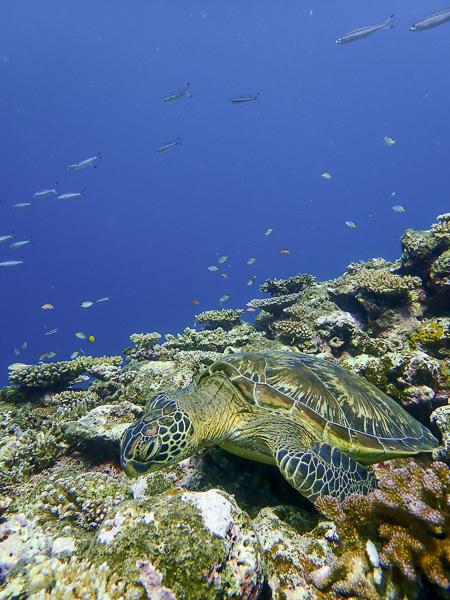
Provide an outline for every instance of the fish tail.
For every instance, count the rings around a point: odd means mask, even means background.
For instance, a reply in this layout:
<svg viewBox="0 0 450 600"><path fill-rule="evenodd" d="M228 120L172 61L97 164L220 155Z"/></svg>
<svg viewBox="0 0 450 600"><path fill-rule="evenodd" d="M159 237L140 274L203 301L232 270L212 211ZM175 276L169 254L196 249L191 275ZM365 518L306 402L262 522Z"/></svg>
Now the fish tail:
<svg viewBox="0 0 450 600"><path fill-rule="evenodd" d="M393 14L384 22L383 27L384 28L389 29L394 27L393 25L389 25L390 20L394 17L394 14Z"/></svg>

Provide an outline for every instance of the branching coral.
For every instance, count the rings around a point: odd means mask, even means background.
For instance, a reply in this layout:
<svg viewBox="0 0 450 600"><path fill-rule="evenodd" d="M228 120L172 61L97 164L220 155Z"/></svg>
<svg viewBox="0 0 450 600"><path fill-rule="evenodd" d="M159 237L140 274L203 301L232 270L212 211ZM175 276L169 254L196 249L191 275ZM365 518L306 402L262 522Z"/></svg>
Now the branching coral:
<svg viewBox="0 0 450 600"><path fill-rule="evenodd" d="M225 330L230 330L240 322L240 318L245 310L241 309L223 309L221 310L215 310L205 311L196 316L196 320L198 324L208 324L213 329L220 327Z"/></svg>
<svg viewBox="0 0 450 600"><path fill-rule="evenodd" d="M275 321L270 329L275 333L276 337L282 341L284 340L290 343L299 342L306 342L312 340L315 334L309 327L298 321L288 319Z"/></svg>
<svg viewBox="0 0 450 600"><path fill-rule="evenodd" d="M95 358L88 356L83 356L71 361L65 361L35 365L30 365L18 370L14 370L10 373L9 378L10 382L23 388L28 388L43 389L48 388L63 387L77 382L82 374L95 366L104 365L117 366L122 364L122 357L103 357Z"/></svg>
<svg viewBox="0 0 450 600"><path fill-rule="evenodd" d="M161 334L157 332L146 333L148 334L140 333L142 334L135 333L130 336L130 340L135 344L136 348L141 349L152 349L157 342L161 338Z"/></svg>
<svg viewBox="0 0 450 600"><path fill-rule="evenodd" d="M331 282L330 291L337 296L352 296L368 294L370 295L395 298L406 296L407 292L417 287L421 286L422 282L419 277L407 275L403 276L393 273L391 270L392 265L383 260L377 268L369 268L364 265L352 265L352 270Z"/></svg>
<svg viewBox="0 0 450 600"><path fill-rule="evenodd" d="M274 297L286 295L300 292L314 283L315 277L308 274L299 274L285 280L281 279L273 279L275 280L268 279L260 286L259 291L262 293L267 293Z"/></svg>
<svg viewBox="0 0 450 600"><path fill-rule="evenodd" d="M335 565L325 572L311 574L320 589L357 594L356 588L351 586L355 557L359 557L363 575L357 585L367 585L372 595L357 596L364 598L387 598L394 588L410 596L413 583L418 594L417 583L422 576L437 589L450 589L450 469L443 462L435 462L425 470L412 461L407 467L397 469L380 480L378 489L366 496L350 495L342 503L330 497L322 497L316 501L316 507L329 518L335 521L341 544L341 554ZM377 581L370 569L366 554L367 542L375 543L384 577Z"/></svg>

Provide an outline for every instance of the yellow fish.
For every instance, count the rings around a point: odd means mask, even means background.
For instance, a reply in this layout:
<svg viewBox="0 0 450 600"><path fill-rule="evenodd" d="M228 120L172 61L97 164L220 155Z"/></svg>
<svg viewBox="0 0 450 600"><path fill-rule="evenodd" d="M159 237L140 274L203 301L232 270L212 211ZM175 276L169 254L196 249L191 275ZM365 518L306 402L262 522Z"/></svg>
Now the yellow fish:
<svg viewBox="0 0 450 600"><path fill-rule="evenodd" d="M91 334L88 338L88 340L90 343L94 343L95 341L95 337L92 335Z"/></svg>

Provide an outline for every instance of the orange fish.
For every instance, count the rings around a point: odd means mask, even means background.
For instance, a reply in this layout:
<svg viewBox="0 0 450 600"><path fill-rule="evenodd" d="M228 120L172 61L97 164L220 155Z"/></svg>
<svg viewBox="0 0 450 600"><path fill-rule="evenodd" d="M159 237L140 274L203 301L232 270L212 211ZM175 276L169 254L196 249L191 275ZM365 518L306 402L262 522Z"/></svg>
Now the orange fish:
<svg viewBox="0 0 450 600"><path fill-rule="evenodd" d="M286 254L290 254L290 250L285 249L282 249L281 251L280 249L280 253L281 255Z"/></svg>
<svg viewBox="0 0 450 600"><path fill-rule="evenodd" d="M54 309L54 306L52 304L46 303L47 304L43 304L40 308L42 310L47 310Z"/></svg>
<svg viewBox="0 0 450 600"><path fill-rule="evenodd" d="M250 312L255 312L256 310L255 308L251 307L247 308L247 311Z"/></svg>
<svg viewBox="0 0 450 600"><path fill-rule="evenodd" d="M224 273L222 273L221 276L225 279L227 280L228 279L228 275Z"/></svg>
<svg viewBox="0 0 450 600"><path fill-rule="evenodd" d="M47 356L48 354L47 352L45 353L40 355L39 357L39 361L43 361Z"/></svg>
<svg viewBox="0 0 450 600"><path fill-rule="evenodd" d="M192 300L191 299L190 304L197 305L199 304L199 301L197 300Z"/></svg>

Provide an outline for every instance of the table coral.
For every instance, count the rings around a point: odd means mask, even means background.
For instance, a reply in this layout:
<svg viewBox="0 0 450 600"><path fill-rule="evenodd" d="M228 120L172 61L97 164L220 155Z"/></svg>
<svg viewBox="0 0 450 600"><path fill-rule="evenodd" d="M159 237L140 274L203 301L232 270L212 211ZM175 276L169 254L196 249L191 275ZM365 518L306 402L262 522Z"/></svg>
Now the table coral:
<svg viewBox="0 0 450 600"><path fill-rule="evenodd" d="M292 293L294 294L283 295L274 297L258 299L254 299L247 303L247 307L258 309L263 309L264 311L273 315L281 315L284 309L298 301L301 296L301 293Z"/></svg>
<svg viewBox="0 0 450 600"><path fill-rule="evenodd" d="M262 293L267 293L274 297L286 295L300 292L314 283L315 277L308 274L300 274L284 279L268 279L260 286L259 291Z"/></svg>
<svg viewBox="0 0 450 600"><path fill-rule="evenodd" d="M198 324L208 324L213 329L220 327L225 330L229 331L240 322L240 318L245 311L242 309L224 309L220 310L211 310L202 312L195 317Z"/></svg>

